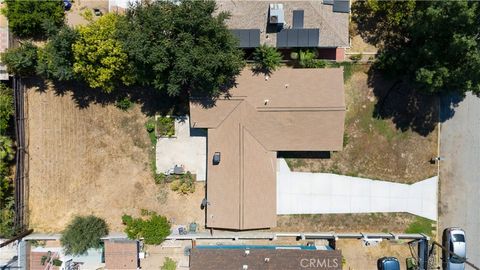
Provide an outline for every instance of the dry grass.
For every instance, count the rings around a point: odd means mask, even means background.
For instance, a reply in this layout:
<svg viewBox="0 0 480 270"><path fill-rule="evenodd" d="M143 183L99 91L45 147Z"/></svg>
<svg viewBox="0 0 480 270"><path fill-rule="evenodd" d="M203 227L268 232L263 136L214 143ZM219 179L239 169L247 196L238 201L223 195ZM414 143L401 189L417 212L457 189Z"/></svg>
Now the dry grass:
<svg viewBox="0 0 480 270"><path fill-rule="evenodd" d="M364 214L322 214L310 215L306 214L302 215L282 215L277 217L277 227L273 230L278 231L296 232L300 231L309 232L326 232L330 231L341 232L387 232L404 233L410 227L412 223L416 221L416 216L408 213L366 213Z"/></svg>
<svg viewBox="0 0 480 270"><path fill-rule="evenodd" d="M39 232L60 232L74 215L94 214L105 219L109 224L111 231L122 231L121 214L139 215L140 209L153 210L168 217L178 224L186 224L193 221L203 225L204 215L199 206L204 194L203 184L197 184L196 192L187 196L178 195L168 188L155 185L151 172L148 155L151 144L144 126L147 118L137 105L125 112L112 105L91 104L85 108L79 108L68 91L63 95L57 95L50 89L43 93L30 89L28 93L28 120L30 164L29 173L30 177L29 196L30 227Z"/></svg>
<svg viewBox="0 0 480 270"><path fill-rule="evenodd" d="M330 159L311 158L299 159L286 159L289 166L296 171L327 172L346 175L363 177L405 183L413 183L432 176L436 174L436 166L429 163L432 157L436 156L437 146L437 133L436 129L430 132L427 136L423 136L411 130L402 131L396 128L391 119L376 119L373 114L377 100L372 88L368 84L368 66L358 67L346 84L346 98L347 110L344 143L344 151L331 153Z"/></svg>

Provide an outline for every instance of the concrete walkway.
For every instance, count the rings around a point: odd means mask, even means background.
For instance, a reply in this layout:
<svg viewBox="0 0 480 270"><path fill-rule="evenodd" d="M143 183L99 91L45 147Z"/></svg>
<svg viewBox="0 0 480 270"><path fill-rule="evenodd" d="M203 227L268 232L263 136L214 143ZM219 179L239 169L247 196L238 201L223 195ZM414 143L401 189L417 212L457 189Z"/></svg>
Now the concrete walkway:
<svg viewBox="0 0 480 270"><path fill-rule="evenodd" d="M192 174L196 174L197 181L206 181L206 153L207 149L206 142L206 132L199 129L191 129L188 116L184 117L176 117L175 124L175 136L171 138L158 138L156 146L156 161L157 173L165 172L171 169L176 165L183 165L186 171L190 171Z"/></svg>
<svg viewBox="0 0 480 270"><path fill-rule="evenodd" d="M437 193L438 177L433 177L411 185L331 174L323 173L292 172L284 159L277 159L277 214L317 214L340 213L363 213L386 212L407 212L433 220L437 220Z"/></svg>

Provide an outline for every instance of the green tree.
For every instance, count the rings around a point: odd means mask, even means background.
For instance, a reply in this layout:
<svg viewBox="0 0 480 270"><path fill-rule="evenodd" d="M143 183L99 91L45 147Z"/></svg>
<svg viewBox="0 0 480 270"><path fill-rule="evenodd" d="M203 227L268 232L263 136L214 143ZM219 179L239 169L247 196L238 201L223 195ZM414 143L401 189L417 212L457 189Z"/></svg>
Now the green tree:
<svg viewBox="0 0 480 270"><path fill-rule="evenodd" d="M39 49L38 54L38 58L37 73L50 79L61 81L66 81L74 79L73 65L74 61L74 57L72 49L73 44L77 41L78 35L77 31L67 26L64 26L59 30L57 34L53 35L44 48Z"/></svg>
<svg viewBox="0 0 480 270"><path fill-rule="evenodd" d="M25 42L20 45L20 47L9 49L1 55L1 59L3 63L7 66L7 71L12 74L23 76L27 76L34 75L36 68L38 55L37 52L37 47L33 43L29 42Z"/></svg>
<svg viewBox="0 0 480 270"><path fill-rule="evenodd" d="M383 25L396 27L390 27L392 33L388 36L393 37L387 41L385 36L380 36L383 40L376 67L396 77L405 78L420 90L429 93L436 93L454 91L462 93L469 91L480 94L480 10L478 2L462 0L463 1L426 1L413 3L413 7L402 2L386 1L379 2L383 8L370 7L372 14L363 16L365 20L359 22L366 25L370 23L373 28L381 29ZM391 5L396 7L393 16L388 8ZM368 18L380 18L376 21L372 21Z"/></svg>
<svg viewBox="0 0 480 270"><path fill-rule="evenodd" d="M13 144L12 140L8 137L0 135L0 209L7 203L8 199L12 194L12 183L10 177L10 169L11 161L13 160L14 156Z"/></svg>
<svg viewBox="0 0 480 270"><path fill-rule="evenodd" d="M73 71L87 82L88 85L93 88L99 88L106 92L111 92L114 88L122 83L128 86L132 81L132 75L129 67L127 55L123 49L121 44L116 38L117 24L122 17L112 13L100 17L97 21L90 20L89 25L78 27L78 38L73 45L73 52L74 58Z"/></svg>
<svg viewBox="0 0 480 270"><path fill-rule="evenodd" d="M3 135L7 129L14 110L13 101L13 94L12 90L2 83L0 83L0 135Z"/></svg>
<svg viewBox="0 0 480 270"><path fill-rule="evenodd" d="M66 254L71 255L78 255L85 254L89 248L101 248L101 237L108 235L108 227L106 223L103 219L91 215L89 216L76 216L63 232L62 236L60 240Z"/></svg>
<svg viewBox="0 0 480 270"><path fill-rule="evenodd" d="M274 47L272 47L264 44L256 48L253 54L253 59L255 63L254 68L259 71L266 73L270 73L278 68L281 64L282 57L280 52Z"/></svg>
<svg viewBox="0 0 480 270"><path fill-rule="evenodd" d="M9 196L5 198L2 198L5 200L2 203L0 210L0 237L3 238L9 238L13 236L14 236L15 231L14 220L15 215L14 208L14 200L10 193ZM1 196L0 199L2 199ZM1 182L0 185L2 184Z"/></svg>
<svg viewBox="0 0 480 270"><path fill-rule="evenodd" d="M148 212L149 216L148 219L138 218L133 218L127 214L122 217L122 222L126 225L125 232L130 239L138 239L143 238L145 243L148 244L157 245L163 242L170 233L170 224L166 217L157 214L153 212Z"/></svg>
<svg viewBox="0 0 480 270"><path fill-rule="evenodd" d="M9 27L14 34L22 38L31 37L41 37L46 34L46 30L44 26L47 25L60 27L64 22L65 13L63 7L63 0L36 1L14 0L4 0L5 8L1 11L7 18L9 23Z"/></svg>
<svg viewBox="0 0 480 270"><path fill-rule="evenodd" d="M161 91L165 91L172 96L184 95L189 93L193 95L216 95L220 93L225 85L231 82L244 66L242 51L237 48L238 42L227 28L225 22L229 15L223 12L213 16L216 7L215 1L207 0L186 0L177 5L170 1L148 1L142 4L138 4L126 12L126 18L118 32L135 70L137 84L150 85Z"/></svg>
<svg viewBox="0 0 480 270"><path fill-rule="evenodd" d="M364 1L355 1L352 5L352 19L357 25L360 35L369 42L380 47L384 44L394 44L405 37L405 28L414 18L413 17L416 6L416 0L394 1L370 0Z"/></svg>

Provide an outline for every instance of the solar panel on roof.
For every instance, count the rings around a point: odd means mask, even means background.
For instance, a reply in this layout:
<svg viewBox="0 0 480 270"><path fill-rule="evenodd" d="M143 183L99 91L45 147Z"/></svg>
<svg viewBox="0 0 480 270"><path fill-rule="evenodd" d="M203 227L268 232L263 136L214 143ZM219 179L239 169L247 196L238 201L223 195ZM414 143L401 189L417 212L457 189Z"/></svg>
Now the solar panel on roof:
<svg viewBox="0 0 480 270"><path fill-rule="evenodd" d="M278 32L277 37L277 42L276 44L278 48L283 48L287 47L287 31L285 30Z"/></svg>
<svg viewBox="0 0 480 270"><path fill-rule="evenodd" d="M323 4L328 5L333 5L334 4L334 0L323 0Z"/></svg>
<svg viewBox="0 0 480 270"><path fill-rule="evenodd" d="M304 26L304 10L294 10L293 13L293 28L303 28Z"/></svg>
<svg viewBox="0 0 480 270"><path fill-rule="evenodd" d="M239 41L239 47L242 48L255 48L260 46L260 30L258 29L233 29L231 31L234 36L236 36Z"/></svg>
<svg viewBox="0 0 480 270"><path fill-rule="evenodd" d="M277 34L277 47L280 48L306 47L318 47L319 41L319 29L284 29Z"/></svg>
<svg viewBox="0 0 480 270"><path fill-rule="evenodd" d="M319 43L319 29L306 29L308 32L308 41L309 47L318 47Z"/></svg>
<svg viewBox="0 0 480 270"><path fill-rule="evenodd" d="M334 0L333 3L333 12L345 13L349 13L350 11L350 1L348 0Z"/></svg>

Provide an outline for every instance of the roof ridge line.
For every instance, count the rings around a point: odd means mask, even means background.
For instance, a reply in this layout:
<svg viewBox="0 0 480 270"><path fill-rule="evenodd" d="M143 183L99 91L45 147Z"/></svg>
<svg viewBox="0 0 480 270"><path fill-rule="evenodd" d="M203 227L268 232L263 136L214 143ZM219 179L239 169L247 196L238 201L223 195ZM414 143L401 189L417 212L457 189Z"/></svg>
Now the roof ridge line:
<svg viewBox="0 0 480 270"><path fill-rule="evenodd" d="M220 123L213 128L217 128L220 127L227 118L230 117L231 114L235 111L236 111L236 110L240 104L241 104L246 100L242 100L221 120L223 121L218 122Z"/></svg>

